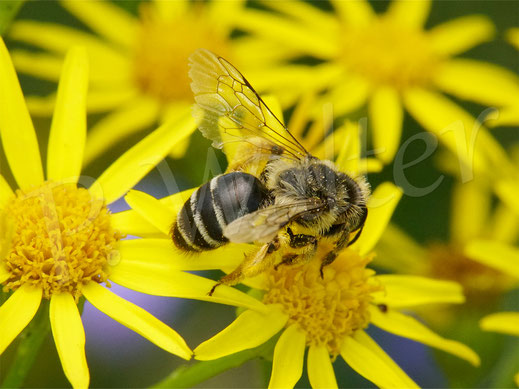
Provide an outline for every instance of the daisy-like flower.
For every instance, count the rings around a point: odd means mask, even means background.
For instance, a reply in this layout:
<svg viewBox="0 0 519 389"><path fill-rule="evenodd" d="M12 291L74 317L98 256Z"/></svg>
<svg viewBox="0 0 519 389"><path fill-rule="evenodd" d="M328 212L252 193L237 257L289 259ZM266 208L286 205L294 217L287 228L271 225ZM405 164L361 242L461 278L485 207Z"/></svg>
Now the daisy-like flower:
<svg viewBox="0 0 519 389"><path fill-rule="evenodd" d="M56 106L50 131L45 172L42 165L36 136L13 65L3 42L0 38L0 134L4 152L18 189L13 191L4 176L0 175L0 285L11 295L0 308L0 353L2 353L35 316L43 299L50 300L49 311L52 333L65 374L74 388L86 388L89 384L89 372L85 355L85 334L77 306L78 300L82 297L110 317L140 334L167 351L189 360L193 354L180 335L143 309L121 298L99 284L111 284L112 270L132 257L144 256L151 266L157 263L146 254L125 247L125 241L120 241L132 223L114 226L114 217L106 206L121 197L158 163L174 145L186 138L193 120L188 114L176 123L162 126L120 157L96 180L81 176L82 159L86 135L86 102L88 78L88 64L85 49L73 48L66 57L56 99ZM207 290L213 282L190 274L182 274L167 282L172 283L170 294L206 297ZM250 307L258 305L255 300L231 288L223 288L216 299ZM138 278L143 274L130 272L128 276Z"/></svg>
<svg viewBox="0 0 519 389"><path fill-rule="evenodd" d="M454 282L429 280L422 277L389 275L376 277L366 266L373 256L367 254L377 242L401 196L401 190L388 182L377 187L368 204L369 216L362 235L354 245L346 250L329 266L324 269L324 278L320 276L319 270L322 256L329 248L322 245L312 262L302 266L285 266L269 270L257 277L245 280L245 284L265 293L258 307L246 310L226 329L197 348L194 356L200 360L212 360L243 350L259 346L281 331L274 354L274 363L270 387L292 387L301 377L305 350L309 346L308 361L309 377L313 387L337 387L331 362L339 355L360 374L381 387L417 387L414 383L368 335L364 330L371 323L385 330L449 352L477 365L480 359L473 351L460 343L442 338L428 329L416 319L401 313L399 309L435 303L460 303L464 301L460 287ZM144 193L132 190L125 198L133 209L115 215L118 224L130 223L137 228L131 232L144 238L128 242L143 249L161 241L164 249L148 252L157 259L161 258L162 265L159 269L141 260L119 265L114 274L116 282L143 292L157 294L167 292L163 286L124 276L128 269L138 269L148 277L170 279L170 273L180 270L201 270L218 268L230 273L243 259L243 254L257 249L255 245L229 244L218 249L197 254L196 258L188 257L177 249L171 250L170 223L194 190L189 190L163 199L159 201ZM367 165L359 162L360 140L357 131L344 140L335 164L355 177L358 167Z"/></svg>
<svg viewBox="0 0 519 389"><path fill-rule="evenodd" d="M519 281L519 249L509 244L504 244L499 242L484 240L476 240L467 245L465 250L466 254L485 265L495 268L496 270L514 278ZM480 325L483 330L497 332L510 335L519 336L519 312L500 312L491 314L485 317L480 321ZM514 375L515 384L519 387L519 372Z"/></svg>
<svg viewBox="0 0 519 389"><path fill-rule="evenodd" d="M125 136L143 129L158 121L177 120L189 110L193 100L188 77L188 56L198 48L204 47L219 53L245 68L257 59L254 53L268 52L275 57L267 45L260 46L250 38L244 38L237 42L230 37L234 21L238 19L244 3L240 1L226 1L194 2L186 0L142 2L138 18L109 1L88 1L65 0L60 3L79 20L91 29L93 34L62 25L32 21L17 21L10 27L9 38L34 45L45 52L32 53L20 50L13 53L13 61L19 71L53 81L58 80L62 57L71 44L85 45L92 60L91 75L91 86L87 102L88 112L111 112L91 128L85 149L84 162L88 163ZM33 98L27 101L31 112L47 115L52 111L55 99L51 98ZM173 153L178 156L182 155L187 145L185 141L183 145L178 144ZM190 131L197 127L191 124Z"/></svg>
<svg viewBox="0 0 519 389"><path fill-rule="evenodd" d="M480 364L477 355L463 344L440 337L411 316L404 314L399 310L434 303L463 302L461 290L456 283L435 281L419 277L390 275L376 277L372 270L365 268L371 257L362 255L356 250L348 248L330 265L324 269L324 278L320 276L319 268L324 251L320 251L309 264L296 267L286 266L270 270L265 275L254 280L254 285L263 292L262 302L267 308L267 313L258 313L248 309L224 330L194 349L196 360L212 360L246 349L259 346L281 331L274 350L273 364L269 387L293 387L302 375L305 350L308 347L307 364L308 377L313 388L338 387L331 363L339 356L356 371L379 387L418 387L364 330L371 324L389 332L435 347L465 359L475 365ZM361 244L361 253L370 247ZM381 190L390 189L384 185Z"/></svg>
<svg viewBox="0 0 519 389"><path fill-rule="evenodd" d="M516 242L519 231L519 220L516 213L500 201L492 210L492 193L486 181L475 180L468 183L455 185L450 212L450 240L445 243L430 243L425 247L419 244L396 226L389 226L376 249L381 255L374 261L380 266L396 272L406 271L412 274L447 280L452 280L461 284L467 299L467 307L479 309L491 307L503 293L517 285L514 279L506 273L497 271L494 267L483 264L467 250L474 240L484 239L503 244ZM401 255L394 254L397 247Z"/></svg>
<svg viewBox="0 0 519 389"><path fill-rule="evenodd" d="M322 99L333 103L337 115L343 115L367 105L375 148L384 162L390 162L397 151L401 134L404 108L425 128L433 133L452 150L460 154L460 158L471 166L473 160L465 153L472 148L471 135L477 123L473 117L441 92L488 106L504 107L519 99L518 77L510 71L489 63L456 56L491 38L494 31L492 23L484 16L474 15L455 19L426 30L424 26L431 4L429 0L410 1L393 0L384 14L376 14L366 0L332 1L335 12L331 13L302 1L264 2L265 6L277 11L278 15L258 10L247 10L238 21L239 27L259 37L275 42L293 54L293 58L311 56L323 61L322 65L302 67L297 72L290 68L295 75L293 79L280 69L279 78L272 75L269 79L294 95L293 90L306 91L312 88L324 91ZM485 164L496 160L491 151L495 142L484 128L479 128L477 142L485 146L480 149ZM294 81L291 90L287 86L288 81Z"/></svg>

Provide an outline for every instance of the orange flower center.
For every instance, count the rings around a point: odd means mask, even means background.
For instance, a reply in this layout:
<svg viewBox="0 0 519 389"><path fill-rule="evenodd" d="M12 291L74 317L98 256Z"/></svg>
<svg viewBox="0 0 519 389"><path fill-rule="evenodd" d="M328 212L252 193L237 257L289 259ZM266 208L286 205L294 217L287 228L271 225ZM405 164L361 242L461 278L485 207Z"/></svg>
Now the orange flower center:
<svg viewBox="0 0 519 389"><path fill-rule="evenodd" d="M315 260L302 266L284 266L269 271L267 291L263 298L263 302L267 304L281 304L285 313L289 316L288 326L296 321L305 333L308 345L325 345L334 358L339 354L342 341L356 331L367 327L370 320L368 308L372 300L371 293L380 290L381 286L373 284L372 277L375 271L365 268L371 257L362 258L355 251L347 249L330 265L324 268L324 277L321 278L319 270L322 256L327 252L321 247Z"/></svg>
<svg viewBox="0 0 519 389"><path fill-rule="evenodd" d="M74 184L62 184L47 182L39 187L26 192L17 189L16 194L2 211L0 218L0 235L1 251L0 264L4 264L10 275L3 285L3 291L14 290L27 283L43 289L44 297L48 299L55 293L67 292L73 295L76 300L81 296L81 287L91 281L100 283L108 281L108 261L118 258L116 243L123 236L111 228L109 211L101 200L94 199L87 189L79 188Z"/></svg>
<svg viewBox="0 0 519 389"><path fill-rule="evenodd" d="M201 4L190 6L187 11L181 14L168 17L163 16L157 9L149 4L142 4L138 41L135 52L134 76L137 84L143 92L164 102L177 101L186 101L191 102L192 96L188 74L188 58L197 48L207 48L227 58L229 52L227 37L215 28Z"/></svg>

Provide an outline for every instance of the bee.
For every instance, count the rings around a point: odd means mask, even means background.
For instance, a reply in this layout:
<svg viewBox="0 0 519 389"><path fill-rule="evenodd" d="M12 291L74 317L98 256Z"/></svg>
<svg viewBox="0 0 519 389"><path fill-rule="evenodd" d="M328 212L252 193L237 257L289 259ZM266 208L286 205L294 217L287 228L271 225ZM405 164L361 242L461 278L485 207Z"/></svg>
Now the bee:
<svg viewBox="0 0 519 389"><path fill-rule="evenodd" d="M341 250L355 242L360 236L368 213L366 203L370 190L364 177L355 179L340 171L331 161L319 159L311 155L272 112L241 73L228 61L205 49L199 49L189 57L191 87L196 101L195 113L200 116L199 128L205 137L213 141L213 147L218 148L237 142L241 143L226 173L215 177L196 190L181 208L171 229L172 240L178 248L186 252L198 252L215 249L229 243L256 243L260 248L246 256L236 269L219 280L209 294L220 284L233 285L245 278L259 274L270 266L291 265L306 262L314 255L320 241L325 239L333 242L330 250L324 255L321 265L321 277L325 266L333 262Z"/></svg>

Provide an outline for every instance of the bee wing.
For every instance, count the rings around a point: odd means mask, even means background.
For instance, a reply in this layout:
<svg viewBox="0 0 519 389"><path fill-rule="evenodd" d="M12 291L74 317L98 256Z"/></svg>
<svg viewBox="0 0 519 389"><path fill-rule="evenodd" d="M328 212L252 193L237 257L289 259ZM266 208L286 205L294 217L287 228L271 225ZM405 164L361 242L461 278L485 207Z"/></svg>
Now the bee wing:
<svg viewBox="0 0 519 389"><path fill-rule="evenodd" d="M254 142L254 138L260 138L272 146L277 145L282 152L298 159L308 154L304 148L271 111L240 72L226 60L205 49L198 49L189 58L190 69L188 74L192 80L191 86L196 102L195 113L201 117L200 129L204 136L213 141L213 146L217 148L223 148L222 133L226 134L231 139L243 140L257 144L259 149L264 148L265 142Z"/></svg>
<svg viewBox="0 0 519 389"><path fill-rule="evenodd" d="M317 210L324 205L322 201L318 199L309 199L302 202L291 204L275 204L246 215L233 221L224 228L224 236L234 243L249 243L254 241L265 242L271 241L281 229L293 220L303 214Z"/></svg>

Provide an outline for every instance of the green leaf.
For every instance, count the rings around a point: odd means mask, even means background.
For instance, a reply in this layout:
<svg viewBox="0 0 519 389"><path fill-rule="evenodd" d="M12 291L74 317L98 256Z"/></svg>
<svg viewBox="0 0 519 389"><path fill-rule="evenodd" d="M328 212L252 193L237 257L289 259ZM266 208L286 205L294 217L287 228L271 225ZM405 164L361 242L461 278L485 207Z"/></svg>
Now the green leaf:
<svg viewBox="0 0 519 389"><path fill-rule="evenodd" d="M25 0L4 0L0 2L0 35L4 34L11 22L18 12Z"/></svg>

